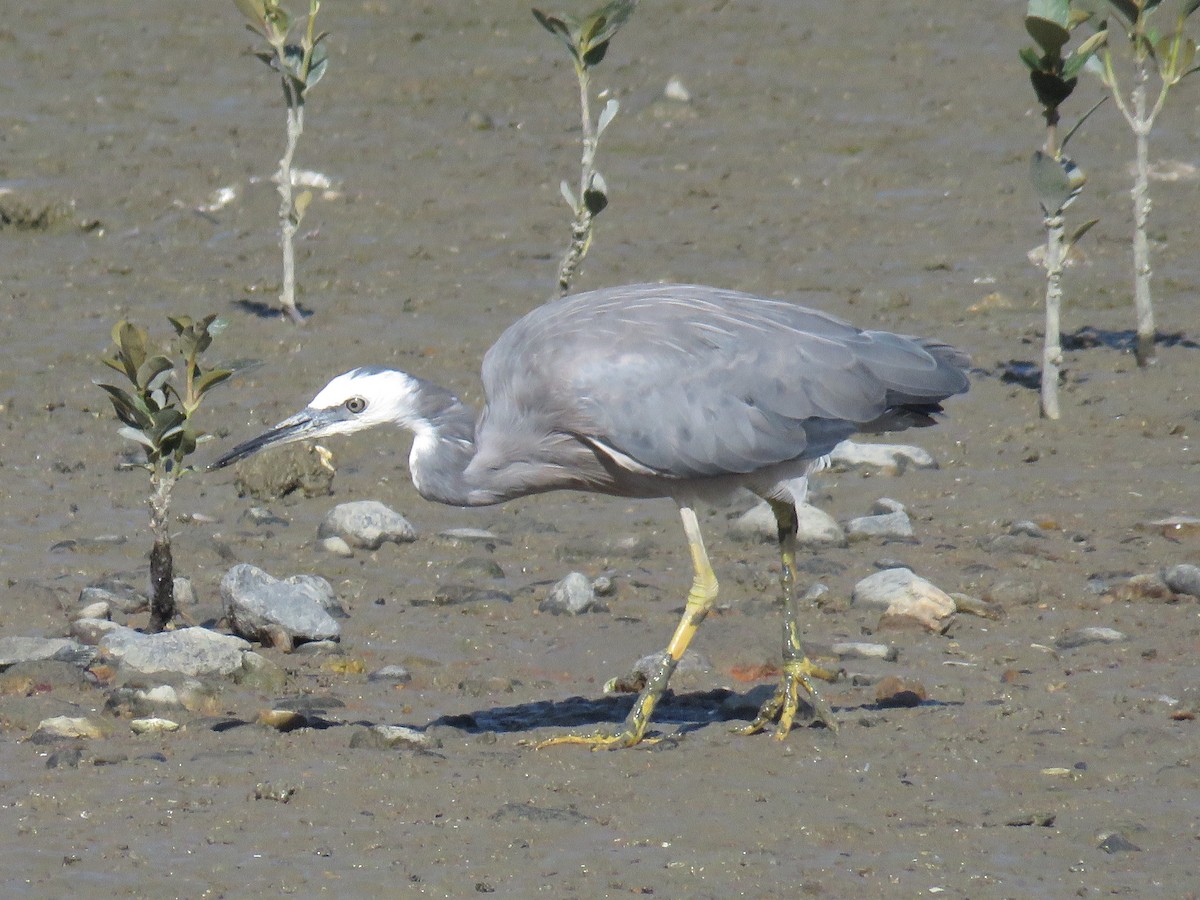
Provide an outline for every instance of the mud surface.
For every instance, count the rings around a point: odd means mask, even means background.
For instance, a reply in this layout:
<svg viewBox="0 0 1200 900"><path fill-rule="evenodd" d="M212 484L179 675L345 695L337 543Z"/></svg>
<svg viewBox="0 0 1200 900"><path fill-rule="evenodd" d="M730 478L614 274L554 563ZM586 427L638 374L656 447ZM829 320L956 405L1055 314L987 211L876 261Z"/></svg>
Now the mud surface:
<svg viewBox="0 0 1200 900"><path fill-rule="evenodd" d="M406 477L407 439L378 433L336 443L335 495L270 503L286 525L252 525L227 472L189 477L177 490L175 560L197 589L192 621L217 623L219 579L234 561L330 578L347 610L341 658L262 651L289 673L277 693L219 683L209 708L179 713L181 733L138 737L104 708L109 685L75 681L60 666L7 672L0 701L0 882L5 896L535 896L1193 896L1200 882L1200 739L1194 719L1200 605L1193 599L1137 601L1117 592L1130 576L1200 559L1200 535L1145 523L1198 510L1199 355L1185 341L1163 347L1152 371L1105 343L1069 351L1061 423L1038 421L1035 392L1001 380L1002 363L1039 357L1040 275L1025 258L1042 233L1026 170L1040 127L1015 50L1027 41L1012 3L796 4L647 2L617 39L597 78L623 100L599 157L613 194L578 287L670 278L735 287L825 308L865 325L938 336L972 352L980 370L940 427L903 436L933 452L942 468L890 477L832 473L819 479L813 500L842 520L888 495L909 506L919 541L821 550L806 567L831 598L807 623L813 642L870 636L878 617L849 607L850 588L882 559L901 560L943 588L1001 601L1003 621L961 615L946 636L886 631L899 661L847 663L853 673L921 680L930 699L913 709L879 708L870 677L826 687L842 729L798 728L786 741L730 735L771 682L744 679L779 660L774 549L729 538L728 510L702 518L722 583L722 608L695 641L713 669L679 680L655 727L663 742L617 753L529 749L524 742L621 720L630 698L604 698L602 684L666 642L688 581L686 553L673 505L556 494L471 513L421 502ZM126 315L165 335L167 314L220 312L231 321L214 355L262 362L214 397L207 421L224 448L299 408L332 374L365 363L402 366L479 401L478 360L505 325L549 296L568 226L557 184L577 167L576 89L563 52L519 4L382 2L325 5L332 63L312 98L298 163L336 180L309 210L298 252L307 328L255 313L273 304L278 266L271 175L283 141L278 87L251 56L233 4L26 4L0 29L0 200L28 226L0 228L4 365L0 369L1 633L62 635L82 587L108 576L146 578L144 477L116 468L125 451L95 380L113 321ZM1091 178L1072 220L1101 216L1068 280L1064 329L1130 329L1127 166L1132 141L1110 106L1072 146ZM1196 183L1187 179L1153 186L1157 307L1163 331L1195 330ZM334 501L376 498L406 513L423 533L418 542L342 560L315 547L316 526ZM572 569L616 579L607 611L571 618L536 613L548 586ZM1198 138L1194 84L1172 96L1154 142L1155 157L1192 165ZM426 751L353 748L354 735L380 722L426 728L435 744ZM63 713L105 722L109 738L46 745L29 739L41 719ZM316 726L282 733L250 723L261 710L308 696ZM421 606L447 584L467 584L512 596L446 607ZM1056 650L1055 639L1089 625L1123 631L1120 642ZM451 527L488 527L504 540L467 548L436 536ZM383 665L406 665L414 679L401 687L365 676ZM662 99L672 75L693 94L690 104ZM504 570L496 580L464 557L486 557ZM1009 533L1022 519L1040 523L1044 537ZM234 202L202 211L227 186Z"/></svg>

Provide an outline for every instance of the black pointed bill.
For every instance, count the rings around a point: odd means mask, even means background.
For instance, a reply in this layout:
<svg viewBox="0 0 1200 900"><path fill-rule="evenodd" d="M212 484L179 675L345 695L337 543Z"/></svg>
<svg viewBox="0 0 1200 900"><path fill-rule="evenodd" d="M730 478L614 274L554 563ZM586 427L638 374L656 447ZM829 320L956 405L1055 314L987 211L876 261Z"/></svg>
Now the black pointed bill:
<svg viewBox="0 0 1200 900"><path fill-rule="evenodd" d="M307 409L283 421L265 433L238 444L210 465L210 469L222 468L246 458L268 447L290 443L310 437L320 436L337 418L338 409L330 410L319 410Z"/></svg>

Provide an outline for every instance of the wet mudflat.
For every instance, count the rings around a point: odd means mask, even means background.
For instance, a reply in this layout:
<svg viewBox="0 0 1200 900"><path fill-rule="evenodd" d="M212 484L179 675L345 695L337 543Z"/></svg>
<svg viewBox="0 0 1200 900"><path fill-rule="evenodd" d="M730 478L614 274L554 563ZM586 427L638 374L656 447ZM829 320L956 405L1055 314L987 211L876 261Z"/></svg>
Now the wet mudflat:
<svg viewBox="0 0 1200 900"><path fill-rule="evenodd" d="M598 77L623 100L599 160L613 193L578 287L664 279L710 283L793 299L878 328L938 336L974 354L973 386L937 428L904 434L939 460L939 470L826 473L812 500L841 521L866 513L881 496L901 500L914 521L916 542L870 540L814 552L805 575L830 587L807 627L813 644L872 639L898 648L897 661L845 660L849 678L825 689L842 729L798 728L786 741L730 735L762 698L778 660L777 557L771 545L733 536L727 509L702 518L724 594L694 645L711 667L680 679L656 726L663 742L619 753L529 749L527 742L623 719L629 697L605 698L603 684L666 642L690 575L674 507L562 494L469 512L423 503L406 478L407 439L374 433L336 443L335 495L270 502L276 520L256 523L226 472L188 477L177 491L176 562L198 597L184 612L199 624L220 619L219 581L234 562L328 578L347 614L339 653L262 652L285 676L278 682L206 681L199 701L167 713L183 730L134 736L115 674L61 663L18 664L0 675L0 858L5 896L471 895L546 896L1189 896L1200 883L1195 661L1200 623L1196 598L1128 587L1129 578L1200 560L1200 531L1152 523L1197 513L1198 358L1185 340L1162 347L1158 367L1141 373L1121 349L1087 340L1067 353L1062 422L1038 422L1034 392L1000 379L1005 363L1038 358L1040 275L1025 258L1042 234L1026 174L1039 129L1016 50L1026 39L1011 4L831 6L809 17L779 0L748 4L651 3L620 33ZM303 330L254 312L276 293L273 172L282 141L282 111L230 3L164 18L151 3L33 7L0 30L1 204L59 211L35 228L0 228L4 364L0 371L0 557L5 561L0 635L64 635L83 587L110 576L145 581L144 479L116 469L124 453L96 379L117 317L166 332L166 314L220 312L232 321L214 355L262 361L214 399L208 420L224 448L299 408L333 374L357 364L398 365L479 401L478 360L504 326L549 296L568 221L557 187L577 166L575 91L561 50L521 8L470 3L330 5L330 73L313 93L299 165L331 175L336 188L311 206L299 254L301 300L315 315ZM1102 216L1068 278L1065 329L1129 329L1127 137L1109 108L1072 145L1091 177L1076 217ZM959 614L946 634L877 630L879 615L850 605L851 588L887 560L906 564L942 588L1000 603L1002 620ZM1155 183L1158 311L1165 332L1194 329L1195 181ZM406 514L419 540L339 558L316 545L317 526L334 502L375 498ZM576 617L538 613L548 588L573 569L614 580L603 610ZM1186 174L1196 148L1196 101L1186 84L1165 113L1155 151ZM876 682L889 674L922 683L928 699L912 709L879 706ZM34 739L39 721L58 715L89 718L103 733L91 739ZM377 724L423 729L427 743L389 748L368 736ZM304 710L304 726L283 732L256 722L262 711L290 704ZM438 535L462 527L490 529L499 539L475 545ZM1111 643L1062 640L1092 626L1121 632ZM689 104L662 97L672 75L692 93ZM368 678L387 665L407 668L411 681ZM236 199L212 211L214 192L229 187Z"/></svg>

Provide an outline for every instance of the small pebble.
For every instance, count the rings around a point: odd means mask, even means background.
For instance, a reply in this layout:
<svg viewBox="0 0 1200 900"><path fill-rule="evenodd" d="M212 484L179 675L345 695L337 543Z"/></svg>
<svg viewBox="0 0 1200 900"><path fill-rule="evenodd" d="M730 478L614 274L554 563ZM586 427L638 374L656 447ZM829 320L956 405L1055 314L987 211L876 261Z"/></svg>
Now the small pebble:
<svg viewBox="0 0 1200 900"><path fill-rule="evenodd" d="M592 581L592 589L595 595L599 597L608 597L613 596L616 592L616 585L614 580L608 576L600 576Z"/></svg>
<svg viewBox="0 0 1200 900"><path fill-rule="evenodd" d="M664 96L669 100L682 103L690 103L692 99L690 92L678 76L672 76L668 81L664 90Z"/></svg>
<svg viewBox="0 0 1200 900"><path fill-rule="evenodd" d="M322 549L335 555L344 558L350 558L354 556L354 550L341 536L331 536L323 539L320 543Z"/></svg>
<svg viewBox="0 0 1200 900"><path fill-rule="evenodd" d="M181 727L179 723L172 720L160 717L145 717L131 720L129 724L132 731L136 734L166 733L178 731Z"/></svg>
<svg viewBox="0 0 1200 900"><path fill-rule="evenodd" d="M397 665L387 665L376 670L368 675L368 681L374 682L385 681L400 684L404 684L412 681L412 676L408 669L403 666Z"/></svg>
<svg viewBox="0 0 1200 900"><path fill-rule="evenodd" d="M1174 593L1196 597L1200 597L1200 566L1185 564L1179 564L1166 569L1162 574L1162 580Z"/></svg>
<svg viewBox="0 0 1200 900"><path fill-rule="evenodd" d="M318 538L323 539L335 536L341 537L347 544L358 549L377 550L386 542L407 543L417 540L416 530L406 518L378 501L366 500L339 504L329 511L318 528Z"/></svg>
<svg viewBox="0 0 1200 900"><path fill-rule="evenodd" d="M880 659L885 661L894 662L898 657L898 650L893 646L879 643L861 642L842 642L831 645L830 650L837 657L843 659Z"/></svg>
<svg viewBox="0 0 1200 900"><path fill-rule="evenodd" d="M1096 643L1117 643L1127 640L1127 635L1117 630L1104 627L1086 627L1060 636L1054 643L1055 647L1059 649L1072 649Z"/></svg>
<svg viewBox="0 0 1200 900"><path fill-rule="evenodd" d="M548 595L539 605L539 611L557 614L566 613L572 615L577 615L591 610L597 603L591 580L581 573L573 571L552 587Z"/></svg>
<svg viewBox="0 0 1200 900"><path fill-rule="evenodd" d="M36 730L43 734L57 737L74 738L101 739L105 736L101 728L87 718L81 717L57 716L42 720Z"/></svg>

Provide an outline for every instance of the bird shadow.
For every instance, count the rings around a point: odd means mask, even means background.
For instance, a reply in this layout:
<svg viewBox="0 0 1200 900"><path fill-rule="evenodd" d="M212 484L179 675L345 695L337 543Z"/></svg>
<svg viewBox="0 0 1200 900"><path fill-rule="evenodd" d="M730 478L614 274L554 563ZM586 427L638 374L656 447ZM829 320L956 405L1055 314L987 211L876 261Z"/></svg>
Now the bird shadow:
<svg viewBox="0 0 1200 900"><path fill-rule="evenodd" d="M592 697L574 696L558 700L545 700L491 708L468 713L445 715L431 721L427 727L446 726L472 734L491 733L521 733L544 728L577 728L591 726L618 725L626 719L637 696L627 695ZM727 722L748 722L754 718L759 708L775 691L774 685L763 684L742 694L723 688L691 692L666 691L654 709L651 726L677 726L677 735L682 735L714 723Z"/></svg>
<svg viewBox="0 0 1200 900"><path fill-rule="evenodd" d="M1101 329L1090 326L1084 326L1074 332L1064 333L1061 337L1061 345L1064 351L1079 351L1103 348L1131 354L1136 351L1137 335L1133 329ZM1041 376L1041 365L1035 361L1014 359L999 365L999 378L1003 383L1014 384L1033 390L1040 390ZM1157 332L1154 344L1159 347L1182 347L1188 349L1200 349L1200 342L1180 332ZM1064 368L1060 373L1060 381L1068 380L1068 371Z"/></svg>
<svg viewBox="0 0 1200 900"><path fill-rule="evenodd" d="M242 298L232 301L232 305L243 311L260 319L285 319L289 318L288 314L277 306L263 301ZM306 321L313 315L313 311L307 308L298 302L297 307L302 319Z"/></svg>

